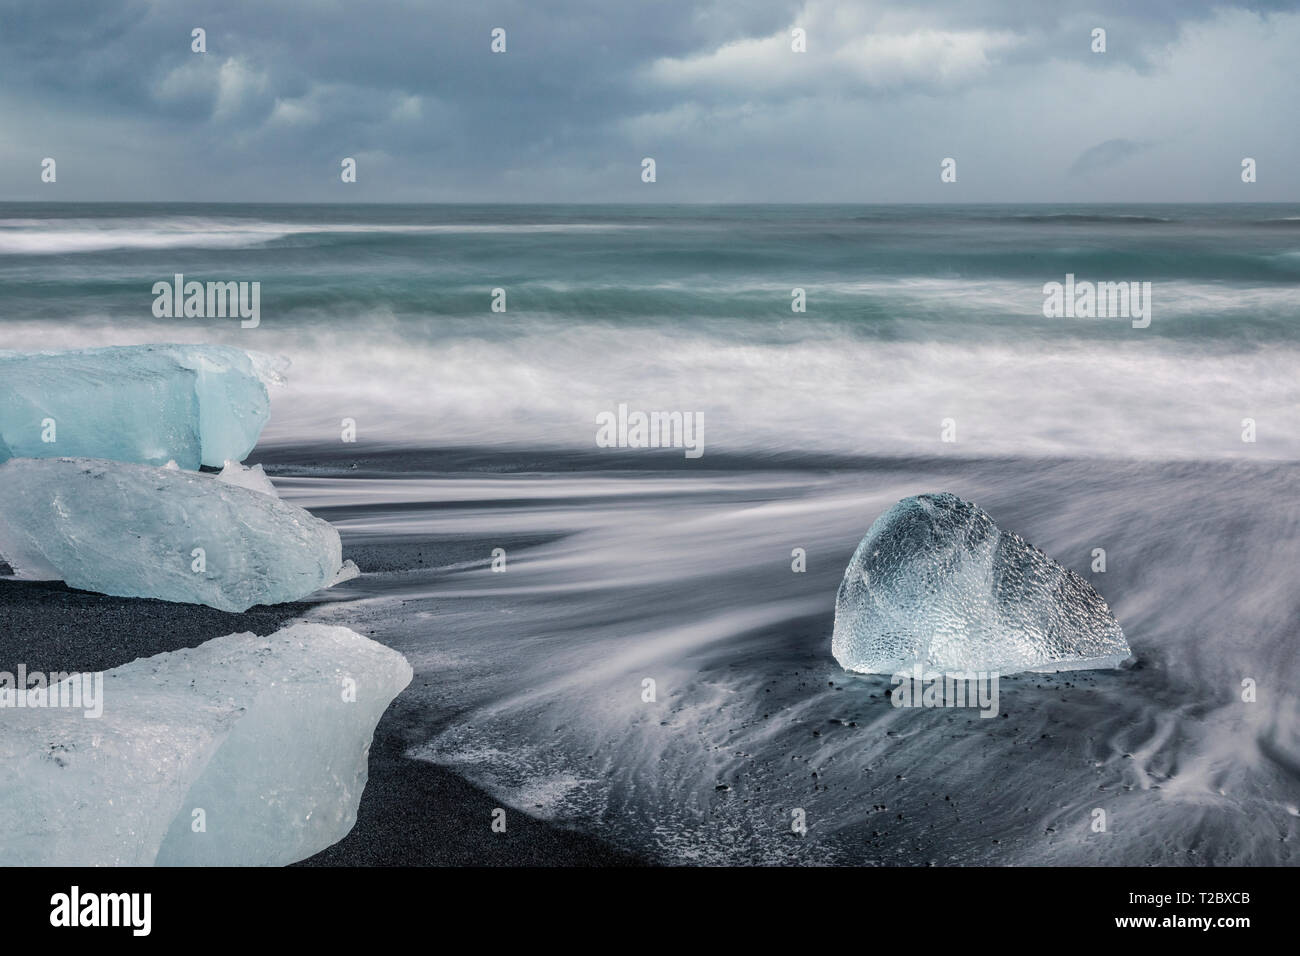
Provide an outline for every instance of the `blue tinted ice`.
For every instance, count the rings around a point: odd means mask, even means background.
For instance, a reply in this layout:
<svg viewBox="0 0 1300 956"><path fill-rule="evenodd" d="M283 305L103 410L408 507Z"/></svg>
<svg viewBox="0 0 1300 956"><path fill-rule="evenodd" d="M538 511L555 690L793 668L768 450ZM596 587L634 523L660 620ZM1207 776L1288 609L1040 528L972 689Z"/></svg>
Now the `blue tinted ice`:
<svg viewBox="0 0 1300 956"><path fill-rule="evenodd" d="M138 659L101 675L73 675L16 707L12 688L0 722L0 762L6 769L4 799L0 801L0 857L7 865L50 866L168 865L279 866L303 859L342 839L352 828L368 772L368 756L375 726L391 701L411 681L412 668L401 654L342 627L300 623L263 638L244 632L214 639L200 646Z"/></svg>
<svg viewBox="0 0 1300 956"><path fill-rule="evenodd" d="M926 494L904 499L875 521L850 561L837 596L832 652L843 668L866 673L908 673L917 662L924 670L940 672L1062 670L1118 666L1131 653L1120 627L1102 597L1078 574L1063 567L1015 534L1000 530L982 509L951 494Z"/></svg>
<svg viewBox="0 0 1300 956"><path fill-rule="evenodd" d="M0 458L91 457L162 465L170 459L191 471L201 464L219 467L227 460L242 461L253 448L270 414L266 382L276 380L276 359L223 346L191 345L153 345L41 353L0 352Z"/></svg>
<svg viewBox="0 0 1300 956"><path fill-rule="evenodd" d="M228 467L226 476L92 459L14 459L0 465L0 554L19 577L63 580L72 587L114 595L203 604L228 611L295 600L355 574L355 565L342 563L340 536L330 524L277 497L272 490L257 490L234 482L253 482L256 473Z"/></svg>

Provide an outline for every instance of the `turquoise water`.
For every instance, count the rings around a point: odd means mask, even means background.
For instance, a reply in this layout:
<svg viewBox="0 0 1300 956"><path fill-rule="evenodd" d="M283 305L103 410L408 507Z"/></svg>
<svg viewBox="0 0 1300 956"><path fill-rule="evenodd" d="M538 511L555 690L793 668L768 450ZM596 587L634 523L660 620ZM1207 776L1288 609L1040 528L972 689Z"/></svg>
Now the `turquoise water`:
<svg viewBox="0 0 1300 956"><path fill-rule="evenodd" d="M0 204L0 347L31 348L155 341L219 342L284 354L295 364L268 437L281 441L321 439L345 416L365 423L367 438L398 444L512 444L590 447L594 415L617 404L705 413L712 448L892 454L934 451L942 418L958 421L957 454L1295 458L1300 450L1288 421L1300 396L1294 372L1300 355L1300 204L1051 206L464 206ZM261 325L249 330L226 318L154 318L152 286L178 273L190 280L261 282ZM1081 281L1152 282L1152 323L1139 330L1122 318L1044 318L1043 285L1072 273ZM1256 446L1241 448L1240 421L1249 416L1261 423ZM791 311L794 288L806 290L806 312ZM505 289L506 312L490 310L495 288Z"/></svg>

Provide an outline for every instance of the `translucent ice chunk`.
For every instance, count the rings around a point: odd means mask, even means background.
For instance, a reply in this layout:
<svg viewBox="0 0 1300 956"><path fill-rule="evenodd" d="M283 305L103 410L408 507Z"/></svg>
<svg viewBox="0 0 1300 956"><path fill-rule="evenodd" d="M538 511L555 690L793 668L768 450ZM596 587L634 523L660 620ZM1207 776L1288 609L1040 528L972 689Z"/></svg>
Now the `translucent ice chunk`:
<svg viewBox="0 0 1300 956"><path fill-rule="evenodd" d="M218 480L234 485L278 497L276 490L270 480L266 475L262 465L258 464L251 467L246 467L237 462L227 460L218 476Z"/></svg>
<svg viewBox="0 0 1300 956"><path fill-rule="evenodd" d="M267 637L236 633L187 649L138 660L103 673L96 718L83 692L94 695L94 675L74 675L47 692L46 705L15 707L15 689L0 690L0 762L7 770L0 807L0 856L10 865L282 865L303 859L335 843L350 831L367 777L368 752L376 724L392 699L410 682L412 671L404 656L342 627L299 623ZM48 701L72 703L73 686L83 693L74 706L48 707Z"/></svg>
<svg viewBox="0 0 1300 956"><path fill-rule="evenodd" d="M282 361L224 346L188 345L154 345L42 353L0 352L0 461L10 457L91 457L161 465L173 458L182 468L197 469L200 464L219 466L227 459L242 461L253 448L269 416L268 382L277 381Z"/></svg>
<svg viewBox="0 0 1300 956"><path fill-rule="evenodd" d="M360 569L351 559L343 561L342 566L331 581L326 584L327 589L328 588L360 576Z"/></svg>
<svg viewBox="0 0 1300 956"><path fill-rule="evenodd" d="M946 492L905 498L876 520L850 560L837 596L832 652L843 668L866 673L907 673L918 662L924 670L937 672L996 671L1005 674L1029 670L1053 671L1117 666L1132 654L1120 628L1102 597L1080 576L1057 563L1013 533L1001 531L981 508Z"/></svg>
<svg viewBox="0 0 1300 956"><path fill-rule="evenodd" d="M74 587L108 594L204 604L227 611L243 611L252 605L297 600L342 578L341 541L330 524L275 496L235 485L210 474L91 459L12 459L0 465L0 554L19 578L60 579Z"/></svg>

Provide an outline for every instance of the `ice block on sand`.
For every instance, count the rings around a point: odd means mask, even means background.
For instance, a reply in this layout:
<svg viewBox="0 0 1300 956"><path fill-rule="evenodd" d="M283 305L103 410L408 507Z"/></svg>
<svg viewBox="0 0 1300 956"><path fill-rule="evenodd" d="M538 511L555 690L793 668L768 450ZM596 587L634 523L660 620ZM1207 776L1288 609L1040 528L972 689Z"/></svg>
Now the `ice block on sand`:
<svg viewBox="0 0 1300 956"><path fill-rule="evenodd" d="M0 465L0 555L19 578L63 580L72 587L114 595L203 604L226 611L240 612L256 604L274 604L298 599L357 574L354 564L342 562L340 535L330 524L279 498L270 490L257 490L235 482L254 483L258 473L234 466L222 476L95 459L12 459Z"/></svg>
<svg viewBox="0 0 1300 956"><path fill-rule="evenodd" d="M1014 533L1000 530L981 508L946 492L905 498L876 520L849 562L837 596L832 653L844 668L860 672L890 674L910 672L917 663L926 671L949 673L975 671L1007 673L1114 667L1132 655L1121 629L1103 598L1081 577L1057 563Z"/></svg>
<svg viewBox="0 0 1300 956"><path fill-rule="evenodd" d="M229 347L204 345L149 345L59 352L23 353L0 350L0 460L10 457L89 457L161 465L172 459L185 469L196 470L200 464L219 467L227 460L242 461L252 449L269 417L268 383L277 381L285 361Z"/></svg>
<svg viewBox="0 0 1300 956"><path fill-rule="evenodd" d="M97 694L93 675L74 675L46 690L44 702L15 707L16 688L0 691L0 762L7 770L0 799L0 857L9 865L78 866L109 865L284 865L307 857L337 842L351 830L367 777L368 755L374 728L391 700L408 685L413 672L403 655L342 627L300 623L263 638L244 632L214 639L200 646L141 659L103 673Z"/></svg>

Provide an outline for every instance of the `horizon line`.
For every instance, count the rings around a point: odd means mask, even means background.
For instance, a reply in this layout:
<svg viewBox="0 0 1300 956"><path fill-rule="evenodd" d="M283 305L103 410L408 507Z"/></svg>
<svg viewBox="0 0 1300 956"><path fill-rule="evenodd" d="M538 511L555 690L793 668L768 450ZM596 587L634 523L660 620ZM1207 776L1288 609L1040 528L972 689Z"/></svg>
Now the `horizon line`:
<svg viewBox="0 0 1300 956"><path fill-rule="evenodd" d="M0 203L40 205L162 205L361 206L634 206L651 208L680 206L719 207L761 206L768 207L847 206L919 206L949 208L968 206L1197 206L1290 205L1300 204L1300 198L1287 200L1182 201L1174 200L1146 201L1122 200L1069 201L1030 201L990 200L960 202L932 201L921 202L856 200L791 202L739 201L570 201L556 200L534 201L448 201L426 200L417 201L385 200L362 201L350 200L192 200L158 199L132 200L72 199L49 200L0 198Z"/></svg>

